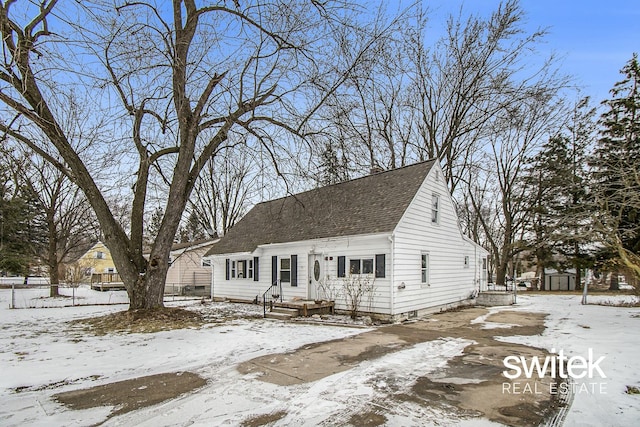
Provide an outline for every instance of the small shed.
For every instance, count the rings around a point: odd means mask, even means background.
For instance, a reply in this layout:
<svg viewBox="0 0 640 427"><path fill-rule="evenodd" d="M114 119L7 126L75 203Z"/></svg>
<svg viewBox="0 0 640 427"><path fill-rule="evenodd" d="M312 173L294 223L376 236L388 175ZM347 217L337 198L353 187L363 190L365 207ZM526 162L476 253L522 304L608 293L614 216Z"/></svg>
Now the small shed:
<svg viewBox="0 0 640 427"><path fill-rule="evenodd" d="M571 269L566 271L560 271L553 269L546 269L545 272L545 290L556 291L572 291L576 289L576 273L575 269Z"/></svg>

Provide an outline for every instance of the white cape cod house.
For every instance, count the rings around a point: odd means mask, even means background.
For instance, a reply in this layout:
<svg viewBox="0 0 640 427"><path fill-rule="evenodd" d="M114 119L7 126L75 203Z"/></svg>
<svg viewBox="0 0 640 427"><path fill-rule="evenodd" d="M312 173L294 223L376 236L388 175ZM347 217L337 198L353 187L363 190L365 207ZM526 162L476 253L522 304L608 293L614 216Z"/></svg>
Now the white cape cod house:
<svg viewBox="0 0 640 427"><path fill-rule="evenodd" d="M462 234L450 195L438 162L431 160L389 171L382 172L345 182L258 204L206 253L212 259L212 297L261 302L273 282L282 286L282 300L303 299L314 300L327 298L327 289L332 289L337 309L346 309L344 295L338 290L345 281L362 281L373 285L370 294L365 296L360 309L378 316L397 320L467 302L478 291L485 288L487 261L487 252Z"/></svg>

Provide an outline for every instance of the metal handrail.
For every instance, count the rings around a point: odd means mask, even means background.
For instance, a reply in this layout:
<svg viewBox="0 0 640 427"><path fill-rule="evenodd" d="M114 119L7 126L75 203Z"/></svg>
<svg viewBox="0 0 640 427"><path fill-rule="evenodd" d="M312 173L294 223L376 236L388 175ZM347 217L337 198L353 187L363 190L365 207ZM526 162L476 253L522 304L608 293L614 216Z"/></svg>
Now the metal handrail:
<svg viewBox="0 0 640 427"><path fill-rule="evenodd" d="M273 301L279 299L281 303L283 301L281 280L277 280L264 292L262 297L263 301L263 314L266 318L267 308L267 303L269 303L269 311L271 311L273 307Z"/></svg>

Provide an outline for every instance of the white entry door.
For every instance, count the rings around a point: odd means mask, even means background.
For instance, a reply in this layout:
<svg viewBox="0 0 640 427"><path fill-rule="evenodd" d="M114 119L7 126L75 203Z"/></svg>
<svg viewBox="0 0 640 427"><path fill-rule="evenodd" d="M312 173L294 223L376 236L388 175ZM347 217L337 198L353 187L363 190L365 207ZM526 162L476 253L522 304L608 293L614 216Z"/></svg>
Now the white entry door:
<svg viewBox="0 0 640 427"><path fill-rule="evenodd" d="M321 299L323 296L320 290L321 282L324 276L324 264L322 255L317 254L313 254L309 256L309 279L308 296L309 300L314 300Z"/></svg>

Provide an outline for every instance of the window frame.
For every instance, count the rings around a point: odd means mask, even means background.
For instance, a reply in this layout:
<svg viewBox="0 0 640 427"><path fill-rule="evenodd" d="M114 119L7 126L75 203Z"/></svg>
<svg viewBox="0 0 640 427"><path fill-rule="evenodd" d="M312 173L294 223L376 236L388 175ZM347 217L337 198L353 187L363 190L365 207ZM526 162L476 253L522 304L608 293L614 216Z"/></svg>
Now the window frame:
<svg viewBox="0 0 640 427"><path fill-rule="evenodd" d="M362 266L361 265L361 259L357 258L351 259L350 257L349 262L349 275L360 275ZM355 266L357 268L354 268L354 264Z"/></svg>
<svg viewBox="0 0 640 427"><path fill-rule="evenodd" d="M291 283L291 258L289 257L283 257L278 259L279 263L279 277L280 283ZM284 262L287 261L288 263L288 268L283 268L283 262ZM288 273L288 278L285 280L283 277L283 273Z"/></svg>
<svg viewBox="0 0 640 427"><path fill-rule="evenodd" d="M374 258L368 259L370 258L364 258L362 259L361 270L361 274L365 275L369 274L373 275L375 272L375 267Z"/></svg>
<svg viewBox="0 0 640 427"><path fill-rule="evenodd" d="M375 275L375 256L370 258L366 257L358 258L349 258L349 275ZM371 271L365 273L365 263L371 268L367 269ZM356 271L354 271L353 265L357 265Z"/></svg>
<svg viewBox="0 0 640 427"><path fill-rule="evenodd" d="M374 269L375 269L374 277L377 278L386 278L386 254L376 254L374 258L375 258L375 265Z"/></svg>
<svg viewBox="0 0 640 427"><path fill-rule="evenodd" d="M225 261L225 280L250 280L259 281L253 277L256 275L257 257L251 258L233 259L227 258Z"/></svg>
<svg viewBox="0 0 640 427"><path fill-rule="evenodd" d="M245 272L247 269L247 261L246 259L236 260L237 272L236 278L239 279L246 279L244 271Z"/></svg>
<svg viewBox="0 0 640 427"><path fill-rule="evenodd" d="M470 268L470 257L467 255L465 255L464 258L464 268Z"/></svg>
<svg viewBox="0 0 640 427"><path fill-rule="evenodd" d="M429 252L421 252L420 263L420 282L422 287L430 287L431 284L430 279L430 257Z"/></svg>
<svg viewBox="0 0 640 427"><path fill-rule="evenodd" d="M346 276L346 256L338 256L337 259L337 277L340 278L345 278Z"/></svg>
<svg viewBox="0 0 640 427"><path fill-rule="evenodd" d="M432 193L431 208L431 223L434 224L438 225L440 222L440 195L437 193Z"/></svg>

